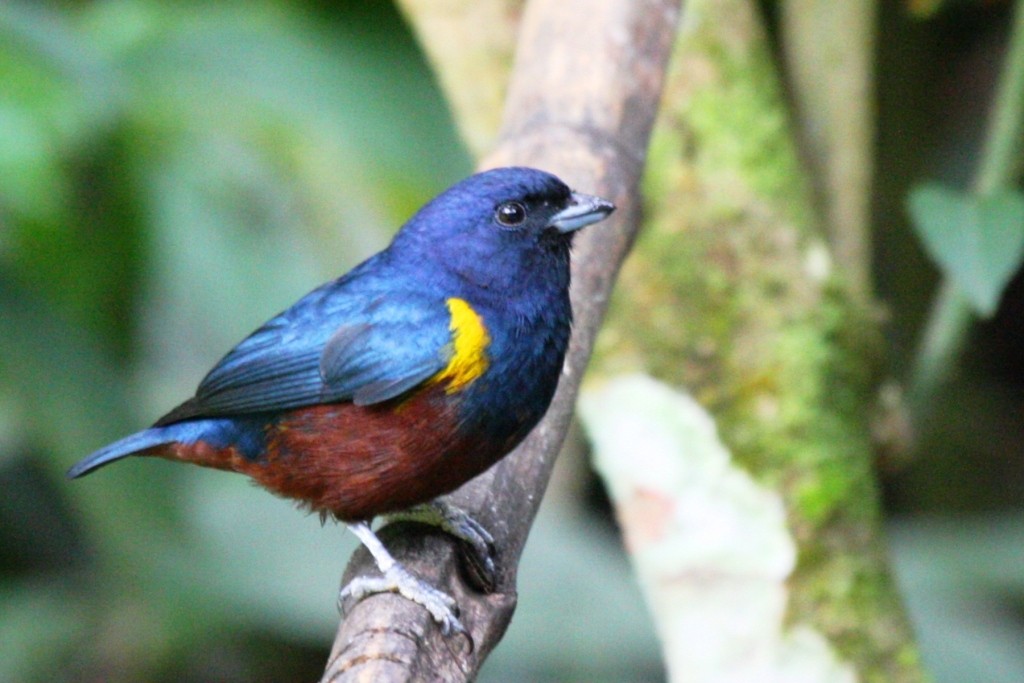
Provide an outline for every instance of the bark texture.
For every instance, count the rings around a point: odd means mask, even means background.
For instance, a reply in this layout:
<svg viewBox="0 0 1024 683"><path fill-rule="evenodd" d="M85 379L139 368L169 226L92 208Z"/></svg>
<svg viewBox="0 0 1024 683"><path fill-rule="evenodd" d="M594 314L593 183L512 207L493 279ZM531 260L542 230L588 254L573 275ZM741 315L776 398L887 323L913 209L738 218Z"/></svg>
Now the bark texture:
<svg viewBox="0 0 1024 683"><path fill-rule="evenodd" d="M619 208L610 220L580 234L574 253L573 274L574 334L558 393L545 419L513 454L454 494L453 499L493 533L498 551L499 577L494 592L485 595L466 580L452 542L445 536L397 525L381 535L399 562L455 597L472 640L444 638L423 609L395 595L375 595L352 607L341 622L324 681L471 680L505 631L516 604L516 577L518 560L572 414L575 396L609 297L612 283L638 226L638 189L679 8L673 0L532 0L521 18L516 56L497 145L480 166L531 165L551 171L575 188L611 199ZM456 51L428 48L439 70L460 69L459 61L468 57ZM376 570L367 552L355 554L342 581ZM429 4L438 14L451 3L407 3L406 12L413 24ZM418 33L425 43L449 39L424 26ZM486 120L486 112L469 106L467 115ZM495 60L495 73L483 77L501 80L500 60Z"/></svg>

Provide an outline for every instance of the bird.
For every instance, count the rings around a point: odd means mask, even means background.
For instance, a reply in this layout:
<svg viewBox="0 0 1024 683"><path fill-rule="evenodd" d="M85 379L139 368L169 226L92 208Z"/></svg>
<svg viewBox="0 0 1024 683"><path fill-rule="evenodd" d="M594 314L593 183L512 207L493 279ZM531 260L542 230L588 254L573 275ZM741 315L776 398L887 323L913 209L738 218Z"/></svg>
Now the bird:
<svg viewBox="0 0 1024 683"><path fill-rule="evenodd" d="M520 443L547 411L559 380L571 332L570 251L577 230L606 218L616 207L605 199L575 191L551 173L523 166L484 171L463 179L427 203L400 228L388 246L342 276L320 286L262 325L226 354L202 379L195 394L146 428L93 452L70 468L67 476L75 479L128 456L152 456L245 474L269 491L346 525L371 553L382 576L357 578L340 591L339 602L389 590L425 607L445 634L464 631L453 598L408 571L391 556L370 525L376 517L395 515L432 522L486 554L493 537L467 513L440 498L491 467Z"/></svg>

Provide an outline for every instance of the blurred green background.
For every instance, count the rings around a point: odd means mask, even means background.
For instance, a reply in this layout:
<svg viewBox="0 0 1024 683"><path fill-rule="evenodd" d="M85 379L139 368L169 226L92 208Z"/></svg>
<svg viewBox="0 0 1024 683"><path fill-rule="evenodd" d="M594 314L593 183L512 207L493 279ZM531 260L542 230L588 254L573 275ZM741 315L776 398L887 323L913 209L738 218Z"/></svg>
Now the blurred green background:
<svg viewBox="0 0 1024 683"><path fill-rule="evenodd" d="M0 681L260 681L317 680L338 621L334 601L341 572L355 544L351 537L250 486L240 477L157 461L130 461L81 482L64 481L63 470L88 451L145 425L191 393L207 368L246 333L320 282L339 274L385 244L393 230L424 201L473 169L428 67L397 10L389 2L289 0L211 3L140 0L2 2L0 16ZM881 462L896 567L937 681L952 683L1024 681L1024 281L1018 273L994 319L973 329L962 369L946 390L915 454ZM883 2L879 60L878 175L875 212L878 292L888 309L894 377L911 358L936 276L906 222L905 199L910 186L930 177L962 185L970 176L1006 38L1009 3L948 2L915 16L906 2ZM485 681L654 681L662 679L656 644L601 494L578 448L564 455L522 563L520 606L506 639L483 670Z"/></svg>

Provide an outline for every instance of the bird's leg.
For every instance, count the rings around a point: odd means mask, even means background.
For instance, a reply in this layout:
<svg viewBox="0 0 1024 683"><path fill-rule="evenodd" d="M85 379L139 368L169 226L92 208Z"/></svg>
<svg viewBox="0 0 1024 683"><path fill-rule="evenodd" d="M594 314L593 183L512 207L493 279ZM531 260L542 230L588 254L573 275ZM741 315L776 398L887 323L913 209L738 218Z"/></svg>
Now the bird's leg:
<svg viewBox="0 0 1024 683"><path fill-rule="evenodd" d="M372 555L382 575L381 577L357 577L340 590L339 597L339 609L346 598L351 597L357 601L372 594L387 592L394 592L424 607L439 625L443 634L447 635L453 632L466 633L464 628L456 615L457 604L453 598L411 574L393 558L366 521L346 525L355 534Z"/></svg>
<svg viewBox="0 0 1024 683"><path fill-rule="evenodd" d="M412 521L434 526L466 543L473 553L470 559L475 577L488 592L493 591L496 580L496 573L494 539L487 529L460 508L442 499L435 500L384 516L385 524L401 521Z"/></svg>

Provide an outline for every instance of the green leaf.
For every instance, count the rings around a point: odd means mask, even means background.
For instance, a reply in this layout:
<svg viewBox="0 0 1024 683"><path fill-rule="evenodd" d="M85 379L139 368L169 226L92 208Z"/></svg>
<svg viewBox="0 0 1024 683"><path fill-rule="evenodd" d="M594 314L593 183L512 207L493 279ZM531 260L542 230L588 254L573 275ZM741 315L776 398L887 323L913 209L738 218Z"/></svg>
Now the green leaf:
<svg viewBox="0 0 1024 683"><path fill-rule="evenodd" d="M908 205L915 228L927 251L946 276L954 281L976 312L983 317L989 317L995 313L1002 292L1024 257L1024 195L1018 192L1007 191L984 197L966 194L934 184L916 187L910 194Z"/></svg>

